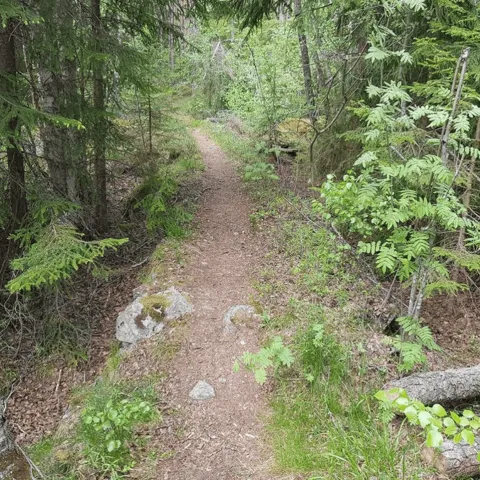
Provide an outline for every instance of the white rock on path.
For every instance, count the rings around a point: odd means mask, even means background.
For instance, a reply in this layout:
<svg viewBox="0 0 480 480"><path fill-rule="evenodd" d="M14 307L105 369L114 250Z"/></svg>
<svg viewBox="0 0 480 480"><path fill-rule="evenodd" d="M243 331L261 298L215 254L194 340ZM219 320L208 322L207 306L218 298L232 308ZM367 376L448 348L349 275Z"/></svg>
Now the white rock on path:
<svg viewBox="0 0 480 480"><path fill-rule="evenodd" d="M261 318L255 311L255 307L248 305L236 305L229 308L229 309L225 314L223 318L224 332L226 334L231 334L236 332L237 328L235 324L241 324L246 322L249 320L256 320Z"/></svg>
<svg viewBox="0 0 480 480"><path fill-rule="evenodd" d="M195 386L189 393L189 397L194 400L208 400L215 397L215 390L210 384L205 381L201 380Z"/></svg>
<svg viewBox="0 0 480 480"><path fill-rule="evenodd" d="M178 320L193 311L193 307L182 294L173 287L166 290L150 296L152 297L159 296L164 298L167 304L165 308L158 309L154 308L155 312L151 312L155 318L146 312L142 300L149 296L145 294L137 298L130 304L118 315L116 323L116 337L119 341L131 346L141 340L149 338L158 333L164 328L164 321ZM154 314L157 312L158 316Z"/></svg>

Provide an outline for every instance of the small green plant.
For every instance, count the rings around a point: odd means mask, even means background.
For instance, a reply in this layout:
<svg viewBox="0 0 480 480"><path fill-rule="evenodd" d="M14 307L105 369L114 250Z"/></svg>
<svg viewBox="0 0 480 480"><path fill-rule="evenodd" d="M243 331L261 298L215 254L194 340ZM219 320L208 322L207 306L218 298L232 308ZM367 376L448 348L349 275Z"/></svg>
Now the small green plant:
<svg viewBox="0 0 480 480"><path fill-rule="evenodd" d="M459 443L463 440L471 445L475 442L475 432L480 429L480 418L471 410L463 410L463 414L459 414L454 411L447 412L443 406L436 404L431 407L425 406L422 402L410 398L405 390L400 388L394 388L387 391L381 390L375 394L375 398L381 402L383 420L390 421L395 414L401 414L405 416L410 424L421 427L426 435L426 445L429 447L438 447L442 445L444 437L452 438L455 443ZM480 461L480 452L478 456Z"/></svg>
<svg viewBox="0 0 480 480"><path fill-rule="evenodd" d="M245 166L243 178L246 182L274 181L280 179L275 173L275 169L274 165L264 162L257 162Z"/></svg>
<svg viewBox="0 0 480 480"><path fill-rule="evenodd" d="M301 337L299 343L300 356L302 361L303 371L306 379L312 386L319 380L321 375L326 375L330 382L339 383L345 375L347 363L345 353L342 347L331 334L326 333L324 324L314 323L309 328Z"/></svg>
<svg viewBox="0 0 480 480"><path fill-rule="evenodd" d="M88 401L88 406L82 411L80 427L80 437L84 445L84 453L88 463L99 472L105 474L116 475L127 472L133 467L134 463L129 447L134 442L135 426L152 420L157 416L151 396L143 397L132 394L127 396L112 392L114 397L103 403L108 397L106 391L92 400Z"/></svg>
<svg viewBox="0 0 480 480"><path fill-rule="evenodd" d="M387 340L400 354L401 361L399 365L399 371L408 372L414 369L415 366L425 364L427 360L424 350L425 348L432 351L441 351L440 347L435 343L432 332L428 326L424 325L422 326L419 320L412 317L407 316L398 318L397 322L401 328L402 334Z"/></svg>
<svg viewBox="0 0 480 480"><path fill-rule="evenodd" d="M272 369L275 373L280 366L290 367L293 363L294 359L291 351L288 347L284 345L281 337L276 336L267 347L260 349L260 351L256 353L246 352L242 355L241 359L236 361L234 365L234 371L239 371L241 364L248 370L254 373L255 379L261 386L267 381L267 371Z"/></svg>

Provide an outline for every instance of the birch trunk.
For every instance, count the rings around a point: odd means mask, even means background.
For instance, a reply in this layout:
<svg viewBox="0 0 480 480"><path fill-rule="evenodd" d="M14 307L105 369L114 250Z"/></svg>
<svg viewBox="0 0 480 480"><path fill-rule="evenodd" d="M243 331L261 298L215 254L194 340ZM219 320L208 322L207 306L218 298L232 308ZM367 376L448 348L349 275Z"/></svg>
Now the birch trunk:
<svg viewBox="0 0 480 480"><path fill-rule="evenodd" d="M103 72L103 63L100 59L93 62L93 104L95 111L95 122L93 136L93 160L95 175L96 213L97 229L101 232L107 230L107 205L106 182L106 138L105 98ZM92 32L95 44L95 49L97 53L102 53L102 21L100 4L100 0L91 0L92 28Z"/></svg>

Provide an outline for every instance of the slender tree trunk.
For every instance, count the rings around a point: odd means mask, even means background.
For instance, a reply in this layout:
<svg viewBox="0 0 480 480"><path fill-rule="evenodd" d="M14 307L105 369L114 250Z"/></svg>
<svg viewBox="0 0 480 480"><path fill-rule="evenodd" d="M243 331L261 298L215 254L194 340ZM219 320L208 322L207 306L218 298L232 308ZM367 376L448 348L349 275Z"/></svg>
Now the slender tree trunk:
<svg viewBox="0 0 480 480"><path fill-rule="evenodd" d="M41 129L44 156L47 163L50 179L54 192L59 195L67 197L67 168L64 147L64 143L65 129L57 125L50 122L45 122ZM61 88L61 80L59 74L45 66L40 69L40 73L42 98L42 110L51 115L58 115L60 112L59 100Z"/></svg>
<svg viewBox="0 0 480 480"><path fill-rule="evenodd" d="M25 172L24 157L19 143L18 136L20 128L20 122L18 116L14 115L8 120L6 137L7 163L9 178L9 198L10 210L13 222L12 230L19 226L27 214L27 204L25 182ZM16 100L16 76L17 72L15 43L14 34L18 25L10 18L4 27L0 23L0 91L6 98L3 107L5 113L12 109L9 99Z"/></svg>
<svg viewBox="0 0 480 480"><path fill-rule="evenodd" d="M467 169L467 177L465 191L463 195L463 204L465 208L465 211L462 216L465 220L468 216L468 211L470 207L475 169L475 156L472 156ZM459 235L457 243L457 249L461 251L465 250L465 235L466 231L464 226L459 230ZM477 122L475 137L475 148L479 148L480 144L480 118ZM452 274L453 281L459 282L461 269L456 265Z"/></svg>
<svg viewBox="0 0 480 480"><path fill-rule="evenodd" d="M448 146L449 139L454 120L461 97L470 52L470 48L465 48L462 53L458 61L452 85L452 91L451 89L452 96L456 83L457 75L459 74L458 86L456 88L456 92L453 101L452 111L446 124L442 132L440 144L440 151L443 165L448 167L448 159L449 155Z"/></svg>
<svg viewBox="0 0 480 480"><path fill-rule="evenodd" d="M152 114L151 97L149 93L148 98L148 114L149 134L149 154L151 155L153 152L153 141L152 120Z"/></svg>
<svg viewBox="0 0 480 480"><path fill-rule="evenodd" d="M169 58L170 68L173 70L175 66L175 46L173 34L171 28L173 28L174 20L174 15L173 6L171 6L170 9L170 29L168 33Z"/></svg>
<svg viewBox="0 0 480 480"><path fill-rule="evenodd" d="M306 102L309 110L309 117L313 125L315 119L315 111L314 113L315 102L310 61L307 39L304 29L304 25L302 19L302 9L301 0L294 0L294 14L298 23L298 37L300 49L300 54L303 73Z"/></svg>
<svg viewBox="0 0 480 480"><path fill-rule="evenodd" d="M68 159L67 185L68 197L76 201L85 202L89 200L88 190L89 178L87 167L87 163L85 137L84 131L74 128L67 129L66 144L64 149ZM65 116L81 121L81 100L78 89L77 67L77 63L75 59L67 59L65 67L66 76L64 85L65 91Z"/></svg>
<svg viewBox="0 0 480 480"><path fill-rule="evenodd" d="M95 174L96 206L96 214L97 228L100 232L107 230L107 206L106 183L106 133L105 98L103 72L103 62L97 59L93 61L93 104L95 111L95 117L93 137L93 159ZM91 0L92 28L92 32L95 46L95 50L98 54L102 52L102 23L100 3L101 0Z"/></svg>

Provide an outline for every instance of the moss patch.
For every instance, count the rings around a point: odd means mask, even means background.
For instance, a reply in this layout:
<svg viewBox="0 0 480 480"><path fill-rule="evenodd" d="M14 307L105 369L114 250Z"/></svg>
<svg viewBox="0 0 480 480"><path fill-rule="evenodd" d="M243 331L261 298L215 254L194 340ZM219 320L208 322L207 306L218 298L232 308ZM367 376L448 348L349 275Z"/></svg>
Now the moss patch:
<svg viewBox="0 0 480 480"><path fill-rule="evenodd" d="M164 312L171 304L171 301L165 295L161 294L156 294L143 297L140 300L140 302L143 306L145 314L150 315L153 319L157 320L161 320L163 318Z"/></svg>

